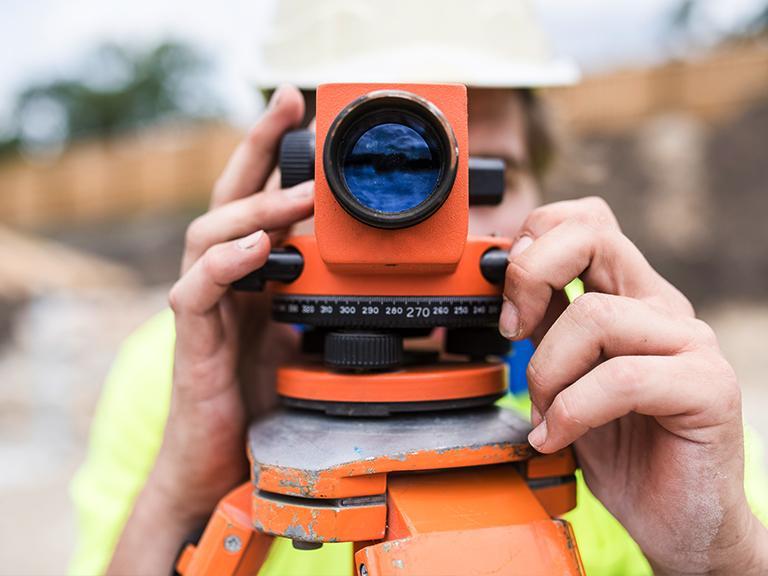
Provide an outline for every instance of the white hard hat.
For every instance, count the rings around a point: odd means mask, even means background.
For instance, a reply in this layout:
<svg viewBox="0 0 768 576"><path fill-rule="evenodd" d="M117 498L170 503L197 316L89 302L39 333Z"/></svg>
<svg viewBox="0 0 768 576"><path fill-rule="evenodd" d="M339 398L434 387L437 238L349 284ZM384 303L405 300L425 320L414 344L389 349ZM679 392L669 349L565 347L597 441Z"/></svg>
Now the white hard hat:
<svg viewBox="0 0 768 576"><path fill-rule="evenodd" d="M324 82L457 82L477 87L539 87L572 84L579 79L578 69L572 61L553 58L530 2L522 0L278 0L274 22L267 34L254 81L259 86L266 89L287 82L309 90Z"/></svg>

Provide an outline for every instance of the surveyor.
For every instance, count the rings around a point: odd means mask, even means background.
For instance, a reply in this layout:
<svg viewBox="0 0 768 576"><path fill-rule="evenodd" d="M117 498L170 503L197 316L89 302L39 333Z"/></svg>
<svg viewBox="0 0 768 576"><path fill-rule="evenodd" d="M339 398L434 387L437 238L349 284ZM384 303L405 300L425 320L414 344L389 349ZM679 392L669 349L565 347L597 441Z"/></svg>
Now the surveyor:
<svg viewBox="0 0 768 576"><path fill-rule="evenodd" d="M219 499L248 475L243 441L246 423L274 403L274 369L295 351L298 336L288 327L270 322L261 297L234 295L227 289L233 270L242 275L260 266L273 243L313 213L313 183L282 190L272 173L279 138L311 114L314 86L325 81L461 82L469 86L470 153L506 159L506 195L498 208L472 208L469 227L474 234L495 232L513 239L499 330L511 340L538 342L527 372L529 390L504 401L532 418L531 445L547 454L574 443L580 466L577 507L568 514L588 574L768 574L768 532L760 520L768 518L768 483L751 434L742 424L738 383L710 328L697 318L687 299L656 272L622 231L604 200L589 198L540 206L540 183L552 156L552 138L536 88L575 81L573 66L550 58L527 2L508 0L475 2L432 0L384 2L355 0L324 2L286 0L279 5L264 54L264 70L256 79L263 89L275 89L265 113L236 149L212 191L210 209L188 228L180 278L170 293L171 309L152 319L127 340L113 368L95 417L89 454L73 485L80 539L71 572L81 574L168 574L185 540L205 523ZM313 551L295 551L288 540L276 539L260 574L351 574L351 544L332 544ZM580 276L587 292L569 304L559 289Z"/></svg>

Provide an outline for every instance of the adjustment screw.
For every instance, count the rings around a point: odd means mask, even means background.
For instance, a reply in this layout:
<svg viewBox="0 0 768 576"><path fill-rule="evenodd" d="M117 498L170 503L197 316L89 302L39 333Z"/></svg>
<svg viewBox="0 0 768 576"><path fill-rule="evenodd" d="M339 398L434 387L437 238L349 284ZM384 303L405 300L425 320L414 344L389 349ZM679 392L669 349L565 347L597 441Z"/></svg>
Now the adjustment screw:
<svg viewBox="0 0 768 576"><path fill-rule="evenodd" d="M322 542L314 542L296 539L293 539L292 542L294 549L301 550L315 550L321 548L323 544Z"/></svg>
<svg viewBox="0 0 768 576"><path fill-rule="evenodd" d="M242 547L242 543L240 538L235 535L228 535L224 540L224 546L225 550L231 553L235 553L240 551Z"/></svg>

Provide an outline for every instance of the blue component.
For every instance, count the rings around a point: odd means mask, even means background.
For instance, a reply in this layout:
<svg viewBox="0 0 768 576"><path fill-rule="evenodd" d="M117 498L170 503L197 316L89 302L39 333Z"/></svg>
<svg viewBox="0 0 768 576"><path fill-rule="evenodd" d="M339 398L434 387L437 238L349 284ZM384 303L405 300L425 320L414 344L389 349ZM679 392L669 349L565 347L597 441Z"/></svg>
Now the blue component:
<svg viewBox="0 0 768 576"><path fill-rule="evenodd" d="M417 128L397 123L382 123L367 130L360 136L343 161L342 172L348 190L361 204L375 211L386 213L401 213L416 207L428 198L436 188L440 173L440 160L437 151Z"/></svg>
<svg viewBox="0 0 768 576"><path fill-rule="evenodd" d="M535 351L535 346L531 340L527 339L525 340L512 342L512 351L504 358L508 366L509 376L509 389L510 393L515 394L525 392L528 388L526 373L529 362Z"/></svg>

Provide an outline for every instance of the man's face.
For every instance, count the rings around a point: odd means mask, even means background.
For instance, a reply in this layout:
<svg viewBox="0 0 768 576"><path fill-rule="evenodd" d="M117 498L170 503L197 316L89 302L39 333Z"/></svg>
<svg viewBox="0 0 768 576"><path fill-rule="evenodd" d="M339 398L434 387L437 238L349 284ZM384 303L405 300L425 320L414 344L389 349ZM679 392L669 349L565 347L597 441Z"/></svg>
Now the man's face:
<svg viewBox="0 0 768 576"><path fill-rule="evenodd" d="M471 207L470 212L470 233L477 235L495 234L512 238L517 235L526 217L540 202L539 186L531 171L525 135L526 121L523 103L518 92L507 89L470 89L468 94L469 104L469 141L470 155L502 158L506 162L505 181L505 192L503 202L497 206Z"/></svg>

